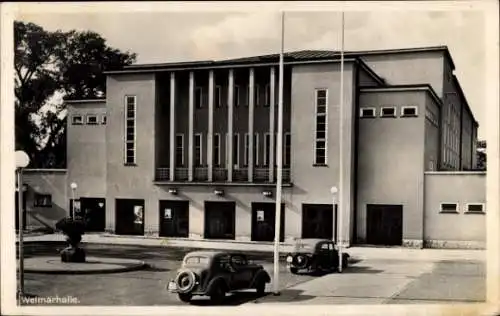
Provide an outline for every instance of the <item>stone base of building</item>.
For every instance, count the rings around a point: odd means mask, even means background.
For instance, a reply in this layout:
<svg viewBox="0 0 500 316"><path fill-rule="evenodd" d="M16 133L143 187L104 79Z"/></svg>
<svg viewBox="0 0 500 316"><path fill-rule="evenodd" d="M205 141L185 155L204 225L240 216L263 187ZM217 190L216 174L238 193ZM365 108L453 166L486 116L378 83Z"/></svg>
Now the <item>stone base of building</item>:
<svg viewBox="0 0 500 316"><path fill-rule="evenodd" d="M413 239L403 239L402 246L407 248L411 248L420 249L424 248L424 244L423 240Z"/></svg>
<svg viewBox="0 0 500 316"><path fill-rule="evenodd" d="M486 244L482 241L464 241L442 240L426 240L424 244L425 249L426 248L449 249L477 249L482 250L486 249Z"/></svg>

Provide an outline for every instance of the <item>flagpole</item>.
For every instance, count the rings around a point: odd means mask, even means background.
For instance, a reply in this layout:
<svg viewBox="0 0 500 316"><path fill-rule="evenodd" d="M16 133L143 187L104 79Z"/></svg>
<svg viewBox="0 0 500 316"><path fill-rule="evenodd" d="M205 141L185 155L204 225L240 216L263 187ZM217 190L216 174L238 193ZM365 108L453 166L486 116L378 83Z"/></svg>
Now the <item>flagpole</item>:
<svg viewBox="0 0 500 316"><path fill-rule="evenodd" d="M344 198L343 192L344 188L344 177L343 172L344 168L344 143L343 139L344 119L343 113L344 115L344 13L342 10L341 23L341 42L340 59L341 57L340 66L340 99L339 106L340 118L339 135L340 157L339 179L338 214L338 235L337 240L338 246L339 258L338 271L342 273L343 243L343 224Z"/></svg>
<svg viewBox="0 0 500 316"><path fill-rule="evenodd" d="M274 292L273 290L274 295L279 295L279 247L281 227L281 219L282 173L283 147L282 145L283 131L283 94L284 60L284 17L285 13L282 11L281 18L281 45L279 59L279 83L278 106L278 121L277 150L277 172L276 195L276 206L275 229L274 252Z"/></svg>

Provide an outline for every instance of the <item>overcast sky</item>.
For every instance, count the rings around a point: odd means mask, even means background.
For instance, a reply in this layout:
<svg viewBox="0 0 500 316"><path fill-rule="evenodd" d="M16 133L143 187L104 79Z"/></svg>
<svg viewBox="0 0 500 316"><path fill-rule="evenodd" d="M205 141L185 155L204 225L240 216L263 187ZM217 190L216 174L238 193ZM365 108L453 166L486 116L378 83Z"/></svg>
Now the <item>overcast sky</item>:
<svg viewBox="0 0 500 316"><path fill-rule="evenodd" d="M31 9L30 13L19 13L16 19L35 23L49 30L91 30L97 32L107 39L109 45L123 50L138 53L137 63L150 63L204 59L221 59L279 52L280 16L278 12L261 11L217 12L140 12L130 12L86 13L83 9L78 13L41 13ZM345 50L368 50L447 45L456 65L455 73L460 81L473 112L480 125L479 138L484 137L485 111L485 100L484 91L486 65L485 46L485 27L483 11L466 10L462 7L453 10L439 11L369 11L347 12L345 16ZM340 14L326 9L318 12L300 11L286 13L285 50L322 49L339 49L340 37Z"/></svg>

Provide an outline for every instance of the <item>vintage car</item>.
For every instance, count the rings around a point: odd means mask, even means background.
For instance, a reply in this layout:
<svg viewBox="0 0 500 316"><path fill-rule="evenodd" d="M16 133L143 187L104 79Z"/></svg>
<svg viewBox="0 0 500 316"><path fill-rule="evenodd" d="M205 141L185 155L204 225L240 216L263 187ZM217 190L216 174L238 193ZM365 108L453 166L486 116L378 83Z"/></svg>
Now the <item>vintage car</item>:
<svg viewBox="0 0 500 316"><path fill-rule="evenodd" d="M243 254L231 253L220 251L197 251L188 253L184 258L181 267L177 272L175 279L170 281L167 286L167 290L172 293L177 293L180 300L184 302L190 302L193 296L197 295L202 296L209 296L213 302L221 302L225 297L226 293L246 289L255 289L258 295L264 294L266 284L270 282L270 276L264 269L262 265L254 264L248 262L247 257Z"/></svg>
<svg viewBox="0 0 500 316"><path fill-rule="evenodd" d="M338 270L339 260L339 254L337 249L332 240L322 239L298 239L295 244L293 251L287 254L286 258L287 266L292 274L297 274L300 270L304 270L315 273L320 272L334 271ZM347 268L350 255L344 252L342 255L342 269Z"/></svg>

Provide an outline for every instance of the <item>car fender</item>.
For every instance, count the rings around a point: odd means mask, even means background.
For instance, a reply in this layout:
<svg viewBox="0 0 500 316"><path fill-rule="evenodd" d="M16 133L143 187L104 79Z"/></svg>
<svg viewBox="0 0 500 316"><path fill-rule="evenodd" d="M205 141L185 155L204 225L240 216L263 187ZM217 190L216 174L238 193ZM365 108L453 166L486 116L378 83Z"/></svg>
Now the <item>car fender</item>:
<svg viewBox="0 0 500 316"><path fill-rule="evenodd" d="M264 279L265 283L269 283L271 280L269 273L263 269L261 269L256 272L251 282L249 287L253 287L256 283L256 282L262 278Z"/></svg>
<svg viewBox="0 0 500 316"><path fill-rule="evenodd" d="M221 284L225 287L226 291L229 291L230 287L226 279L221 276L219 276L214 278L208 283L205 293L210 294L215 288L215 287L220 285Z"/></svg>

